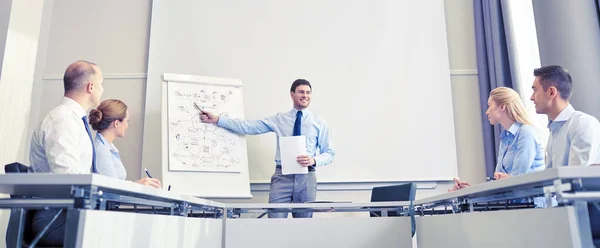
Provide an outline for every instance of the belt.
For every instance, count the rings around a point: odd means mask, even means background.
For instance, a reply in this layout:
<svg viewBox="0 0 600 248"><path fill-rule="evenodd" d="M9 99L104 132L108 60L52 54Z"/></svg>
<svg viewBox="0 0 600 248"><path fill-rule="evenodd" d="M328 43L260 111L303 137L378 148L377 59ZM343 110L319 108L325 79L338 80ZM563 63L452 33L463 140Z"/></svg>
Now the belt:
<svg viewBox="0 0 600 248"><path fill-rule="evenodd" d="M315 171L315 166L313 165L314 166L309 166L308 169L308 171ZM281 165L278 164L277 166L276 164L276 168L281 169Z"/></svg>

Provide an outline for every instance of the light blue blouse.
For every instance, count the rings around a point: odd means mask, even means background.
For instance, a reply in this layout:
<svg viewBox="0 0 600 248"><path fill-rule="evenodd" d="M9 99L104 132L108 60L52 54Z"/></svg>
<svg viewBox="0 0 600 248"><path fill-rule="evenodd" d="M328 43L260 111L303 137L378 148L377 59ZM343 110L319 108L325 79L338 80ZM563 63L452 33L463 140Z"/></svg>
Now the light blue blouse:
<svg viewBox="0 0 600 248"><path fill-rule="evenodd" d="M537 130L533 126L525 125L516 122L507 130L501 131L498 157L497 161L496 172L502 172L512 176L516 176L534 172L545 170L544 155L544 148L541 144ZM534 197L533 201L536 207L543 207L546 205L543 197ZM510 202L521 203L531 202L531 199L517 199Z"/></svg>
<svg viewBox="0 0 600 248"><path fill-rule="evenodd" d="M540 141L538 133L534 127L516 122L507 130L501 131L499 149L496 168L495 172L502 172L512 176L516 176L543 170L545 169L544 160L544 149Z"/></svg>
<svg viewBox="0 0 600 248"><path fill-rule="evenodd" d="M96 154L96 163L98 171L100 174L125 180L127 175L125 168L120 158L119 152L117 148L112 144L106 141L104 137L98 132L95 138L94 143Z"/></svg>

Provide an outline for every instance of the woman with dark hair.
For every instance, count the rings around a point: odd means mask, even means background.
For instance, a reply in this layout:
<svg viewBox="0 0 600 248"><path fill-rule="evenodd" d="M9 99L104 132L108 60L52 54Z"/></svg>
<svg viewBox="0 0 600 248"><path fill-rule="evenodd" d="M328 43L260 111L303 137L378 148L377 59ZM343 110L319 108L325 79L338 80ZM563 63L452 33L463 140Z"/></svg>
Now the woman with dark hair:
<svg viewBox="0 0 600 248"><path fill-rule="evenodd" d="M89 116L89 121L93 129L98 131L97 132L94 142L96 157L96 163L97 169L100 174L125 180L127 175L125 168L120 158L119 151L114 145L113 142L116 138L120 138L124 137L127 129L128 129L129 115L126 104L119 100L113 99L103 101L97 108L91 110ZM152 178L144 178L135 182L138 183L151 186L157 188L161 188L161 183L158 179Z"/></svg>

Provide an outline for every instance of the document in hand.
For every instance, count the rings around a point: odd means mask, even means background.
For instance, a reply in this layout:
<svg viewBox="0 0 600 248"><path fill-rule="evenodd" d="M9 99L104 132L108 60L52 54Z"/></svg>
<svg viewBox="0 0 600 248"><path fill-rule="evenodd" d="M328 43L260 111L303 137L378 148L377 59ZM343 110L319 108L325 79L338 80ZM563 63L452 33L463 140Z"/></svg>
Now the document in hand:
<svg viewBox="0 0 600 248"><path fill-rule="evenodd" d="M297 157L300 155L306 154L306 136L296 136L280 137L279 142L281 159L282 173L283 175L296 174L308 174L308 167L303 166L297 162Z"/></svg>

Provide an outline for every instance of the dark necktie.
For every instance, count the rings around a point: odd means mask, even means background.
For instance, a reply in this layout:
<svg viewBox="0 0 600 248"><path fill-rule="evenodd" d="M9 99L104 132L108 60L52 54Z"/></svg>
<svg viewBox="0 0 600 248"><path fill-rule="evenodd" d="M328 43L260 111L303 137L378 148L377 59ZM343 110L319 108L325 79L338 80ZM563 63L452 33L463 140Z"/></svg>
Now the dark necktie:
<svg viewBox="0 0 600 248"><path fill-rule="evenodd" d="M302 111L298 111L296 115L296 119L294 124L293 135L294 136L300 136L301 134L301 124L302 114L303 116Z"/></svg>
<svg viewBox="0 0 600 248"><path fill-rule="evenodd" d="M84 123L84 125L90 139L92 145L92 149L93 153L91 154L93 155L92 160L92 172L94 173L98 173L96 166L96 157L94 143L92 137L90 128L88 122L87 116L83 116L82 119L82 120Z"/></svg>

